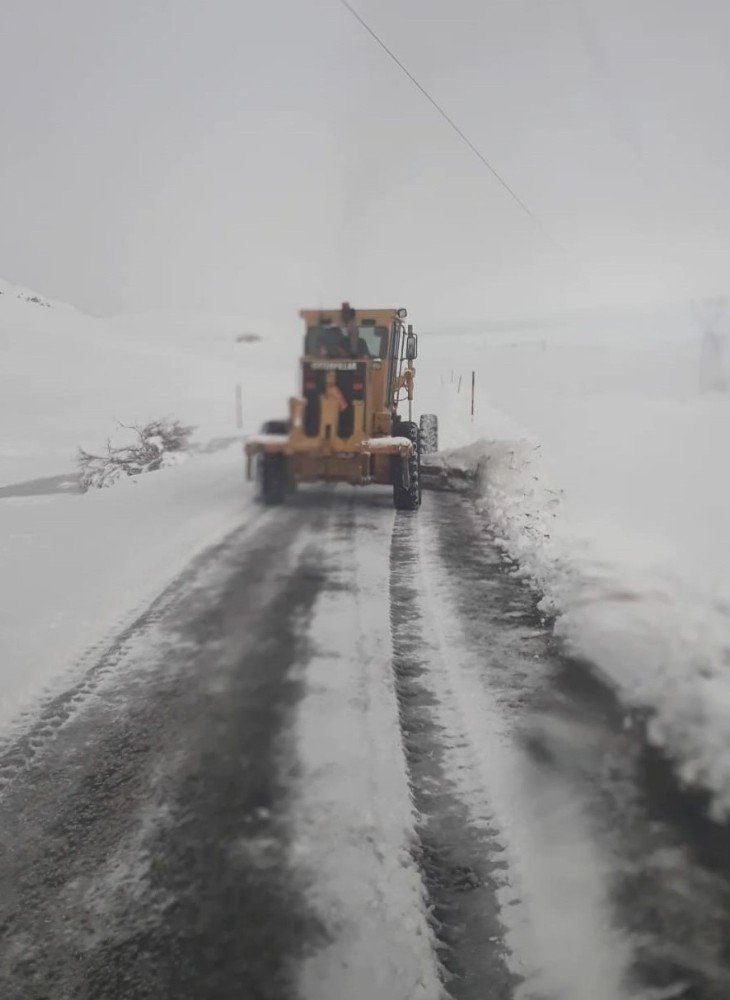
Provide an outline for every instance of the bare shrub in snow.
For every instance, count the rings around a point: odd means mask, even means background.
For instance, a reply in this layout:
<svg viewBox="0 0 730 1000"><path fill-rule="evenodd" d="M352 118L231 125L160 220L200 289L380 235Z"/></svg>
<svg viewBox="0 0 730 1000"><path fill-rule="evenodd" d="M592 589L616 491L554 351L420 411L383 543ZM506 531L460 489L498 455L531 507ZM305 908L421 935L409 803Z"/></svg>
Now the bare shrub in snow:
<svg viewBox="0 0 730 1000"><path fill-rule="evenodd" d="M112 485L122 478L156 470L175 461L179 454L187 449L190 437L195 428L175 420L159 419L145 425L121 426L131 433L131 441L117 444L108 439L105 454L96 455L79 448L77 460L80 472L80 486L84 492L92 488L102 488Z"/></svg>

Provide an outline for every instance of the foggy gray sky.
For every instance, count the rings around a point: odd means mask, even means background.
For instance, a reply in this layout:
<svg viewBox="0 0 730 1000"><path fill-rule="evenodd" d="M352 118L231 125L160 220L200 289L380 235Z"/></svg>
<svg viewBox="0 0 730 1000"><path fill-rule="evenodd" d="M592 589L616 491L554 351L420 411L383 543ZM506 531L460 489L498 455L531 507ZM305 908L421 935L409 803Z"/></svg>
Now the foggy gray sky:
<svg viewBox="0 0 730 1000"><path fill-rule="evenodd" d="M632 303L726 290L730 248L730 67L727 53L730 5L724 0L352 0L354 5L534 211L565 253L546 240L337 0L285 0L256 4L242 0L129 0L112 4L92 0L5 0L0 45L0 138L0 275L98 313L171 306L282 317L301 306L337 302L406 304L423 320L532 314L592 303Z"/></svg>

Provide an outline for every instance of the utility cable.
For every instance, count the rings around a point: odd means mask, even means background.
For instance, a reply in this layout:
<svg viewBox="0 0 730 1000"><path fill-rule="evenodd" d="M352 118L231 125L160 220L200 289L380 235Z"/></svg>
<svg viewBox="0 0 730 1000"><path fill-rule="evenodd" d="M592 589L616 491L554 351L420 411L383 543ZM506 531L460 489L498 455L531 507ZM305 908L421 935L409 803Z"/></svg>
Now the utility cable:
<svg viewBox="0 0 730 1000"><path fill-rule="evenodd" d="M511 198L539 229L546 238L552 243L559 246L554 239L547 231L540 220L518 195L443 108L421 84L380 37L351 5L347 0L338 0L371 36L395 63L481 162L489 171Z"/></svg>

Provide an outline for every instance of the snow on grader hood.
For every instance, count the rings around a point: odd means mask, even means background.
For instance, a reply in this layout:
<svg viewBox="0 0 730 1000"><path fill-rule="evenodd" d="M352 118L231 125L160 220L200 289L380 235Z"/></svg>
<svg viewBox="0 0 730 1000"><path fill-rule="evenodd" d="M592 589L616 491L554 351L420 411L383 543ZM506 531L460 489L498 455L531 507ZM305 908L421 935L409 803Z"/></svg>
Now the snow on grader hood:
<svg viewBox="0 0 730 1000"><path fill-rule="evenodd" d="M353 309L345 302L339 309L300 311L305 327L303 356L300 362L300 395L289 399L289 419L266 421L260 434L246 440L247 472L250 479L255 458L264 503L282 503L298 483L339 481L357 485L380 484L392 486L395 508L415 511L421 503L421 428L411 420L417 339L412 326L405 327L406 309ZM427 424L429 440L432 446L436 417L428 414L420 419ZM407 404L408 418L398 415L399 404Z"/></svg>

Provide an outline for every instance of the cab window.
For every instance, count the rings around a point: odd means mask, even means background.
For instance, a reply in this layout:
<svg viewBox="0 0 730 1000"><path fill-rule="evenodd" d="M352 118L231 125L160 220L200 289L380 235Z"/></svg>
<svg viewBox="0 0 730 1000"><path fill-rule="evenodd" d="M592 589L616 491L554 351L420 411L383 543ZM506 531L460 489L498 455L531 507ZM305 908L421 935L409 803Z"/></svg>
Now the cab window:
<svg viewBox="0 0 730 1000"><path fill-rule="evenodd" d="M357 357L385 358L387 354L387 328L368 325L358 327L358 342Z"/></svg>
<svg viewBox="0 0 730 1000"><path fill-rule="evenodd" d="M362 325L358 327L357 345L354 354L351 348L350 333L337 326L309 326L305 337L304 350L305 356L333 358L343 357L376 358L385 358L387 354L388 339L386 326Z"/></svg>

